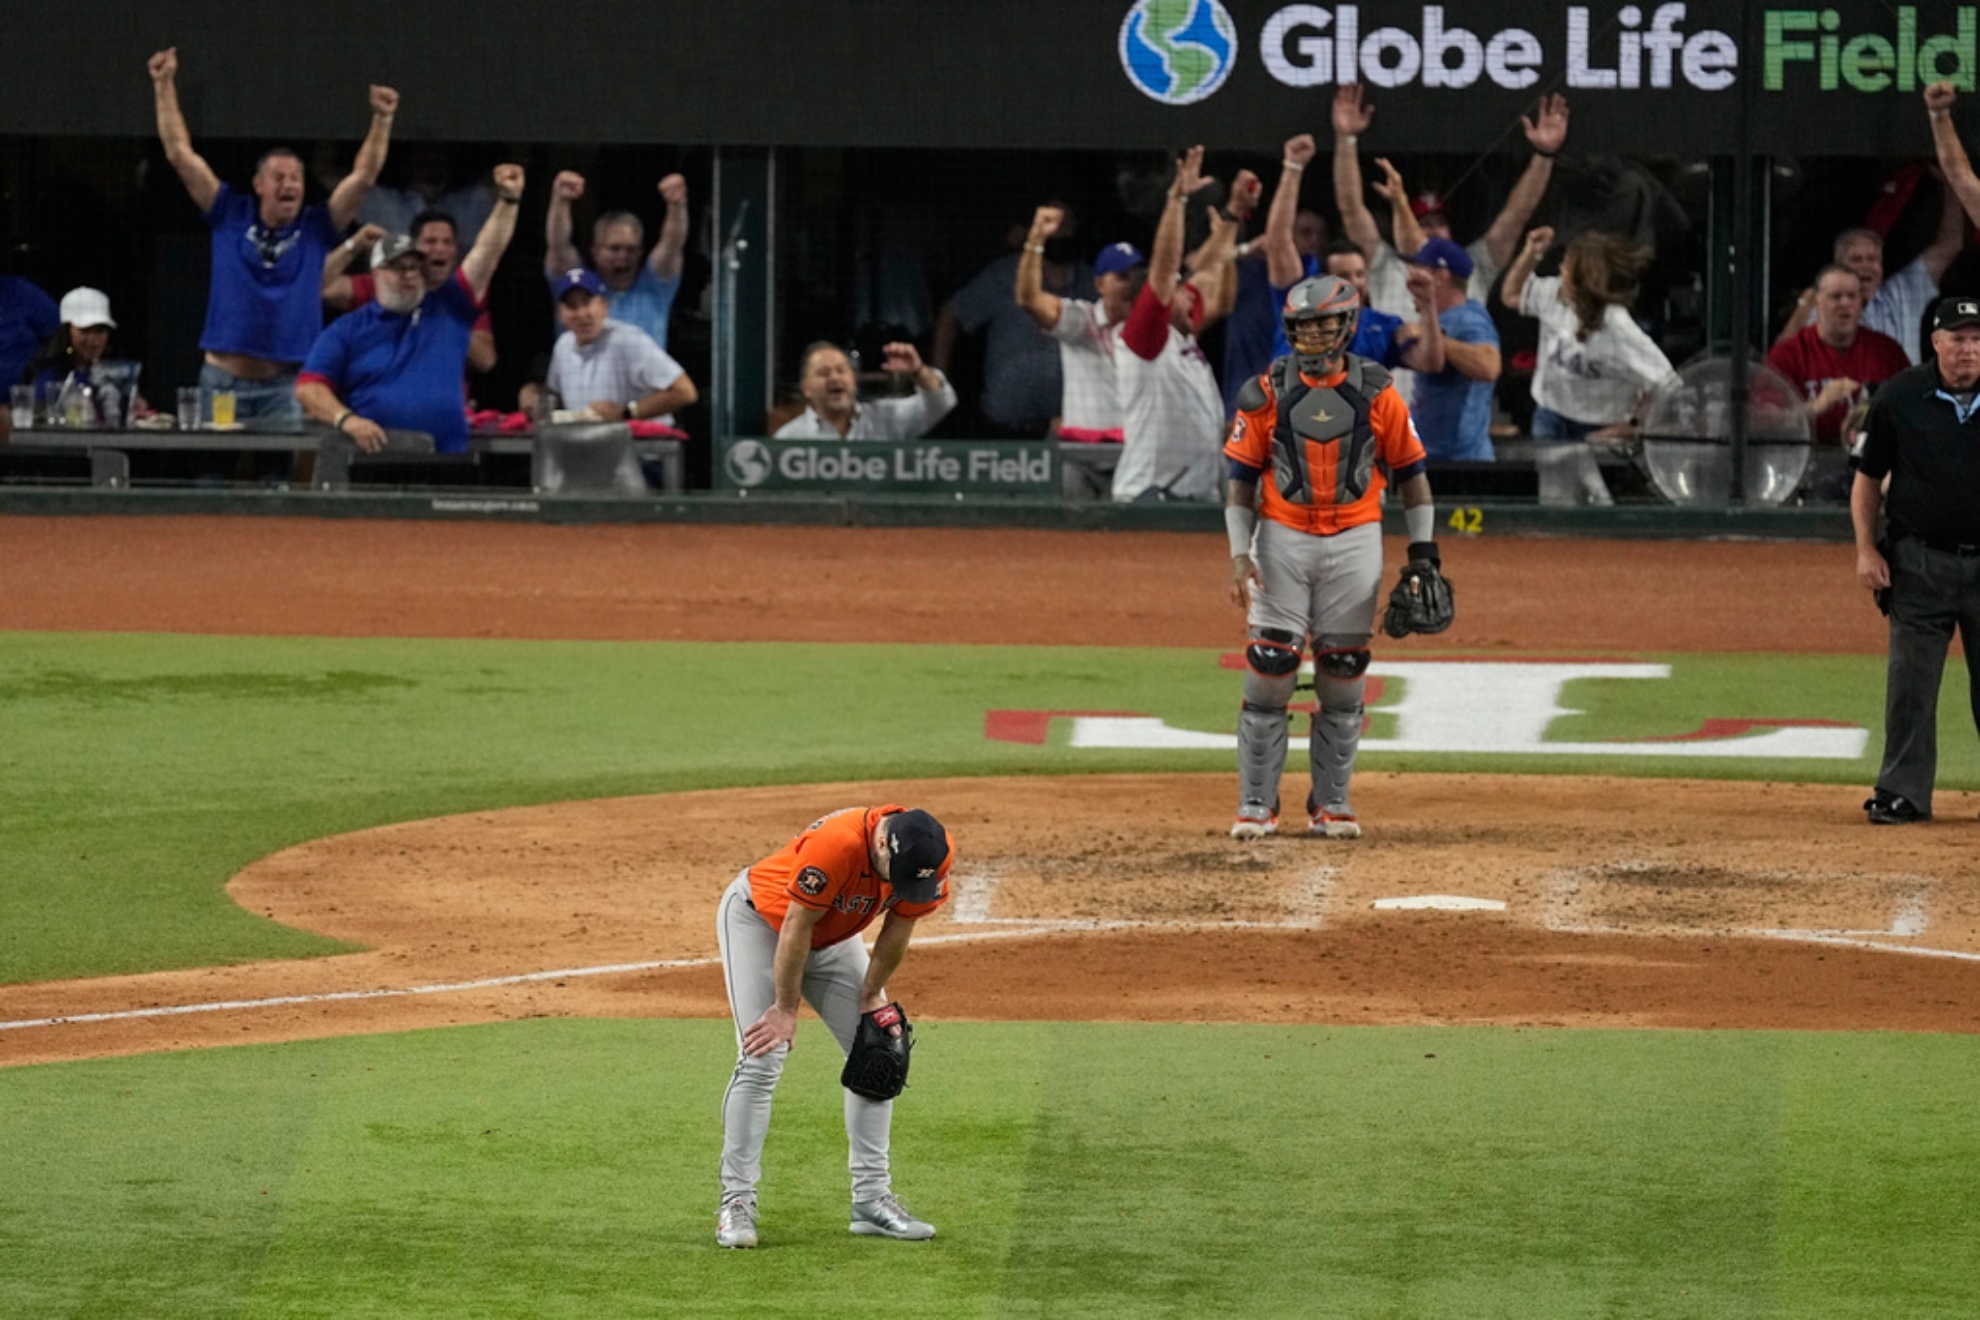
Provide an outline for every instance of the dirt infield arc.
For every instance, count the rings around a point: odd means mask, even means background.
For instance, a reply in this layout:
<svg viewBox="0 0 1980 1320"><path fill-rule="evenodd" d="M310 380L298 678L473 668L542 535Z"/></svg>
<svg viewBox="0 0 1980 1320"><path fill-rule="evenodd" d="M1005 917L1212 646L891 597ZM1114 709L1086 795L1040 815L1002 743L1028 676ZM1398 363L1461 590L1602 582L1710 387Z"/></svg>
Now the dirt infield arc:
<svg viewBox="0 0 1980 1320"><path fill-rule="evenodd" d="M63 1023L0 1031L1 1063L560 1014L720 1015L711 905L732 870L826 808L889 796L935 808L964 841L955 905L928 923L896 989L929 1017L1980 1030L1980 881L1974 880L1975 802L1942 794L1940 823L1916 830L1870 831L1848 790L1774 784L1369 774L1356 782L1370 837L1347 844L1288 837L1242 846L1223 836L1229 783L1201 775L807 786L572 803L419 822L317 841L257 862L229 886L247 909L367 947L347 957L0 988L0 1024L63 1018ZM1200 536L690 528L582 529L311 521L0 520L0 555L13 564L0 627L376 635L855 640L865 593L896 592L931 638L960 641L1225 646L1237 622L1222 601L1221 540ZM1464 596L1448 650L1876 650L1880 643L1836 546L1475 541L1446 552ZM1377 911L1377 899L1451 893L1505 904L1503 911ZM473 580L450 591L425 583L418 564L475 564ZM1037 600L1094 602L1076 618ZM258 579L272 561L283 564L283 590ZM1682 591L1686 610L1643 608ZM222 1002L225 1012L159 1013Z"/></svg>

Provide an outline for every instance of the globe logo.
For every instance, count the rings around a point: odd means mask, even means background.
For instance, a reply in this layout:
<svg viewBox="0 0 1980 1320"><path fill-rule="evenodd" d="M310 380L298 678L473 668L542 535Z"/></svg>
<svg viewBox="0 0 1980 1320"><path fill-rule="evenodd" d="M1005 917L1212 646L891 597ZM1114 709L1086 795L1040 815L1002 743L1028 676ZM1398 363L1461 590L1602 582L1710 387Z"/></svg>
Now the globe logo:
<svg viewBox="0 0 1980 1320"><path fill-rule="evenodd" d="M736 486L746 489L761 485L771 476L773 466L772 458L766 445L759 440L745 439L732 444L725 455L724 464L727 475Z"/></svg>
<svg viewBox="0 0 1980 1320"><path fill-rule="evenodd" d="M1134 86L1150 98L1171 106L1189 105L1207 98L1221 87L1235 66L1238 47L1235 25L1220 0L1137 0L1123 21L1119 36L1119 54L1123 69Z"/></svg>

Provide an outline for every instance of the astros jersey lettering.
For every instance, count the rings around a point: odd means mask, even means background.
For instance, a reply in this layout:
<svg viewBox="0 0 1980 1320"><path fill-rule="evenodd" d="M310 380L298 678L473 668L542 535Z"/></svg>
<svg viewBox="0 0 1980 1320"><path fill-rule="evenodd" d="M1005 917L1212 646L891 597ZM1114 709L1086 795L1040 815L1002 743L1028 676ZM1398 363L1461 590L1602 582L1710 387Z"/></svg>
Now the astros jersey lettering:
<svg viewBox="0 0 1980 1320"><path fill-rule="evenodd" d="M936 898L923 904L900 901L889 884L872 871L870 846L874 830L883 817L907 810L898 805L843 809L814 822L779 851L749 868L751 903L764 920L779 930L792 903L826 912L813 929L810 946L816 950L851 938L891 907L904 918L919 918L936 910L949 895L946 877Z"/></svg>

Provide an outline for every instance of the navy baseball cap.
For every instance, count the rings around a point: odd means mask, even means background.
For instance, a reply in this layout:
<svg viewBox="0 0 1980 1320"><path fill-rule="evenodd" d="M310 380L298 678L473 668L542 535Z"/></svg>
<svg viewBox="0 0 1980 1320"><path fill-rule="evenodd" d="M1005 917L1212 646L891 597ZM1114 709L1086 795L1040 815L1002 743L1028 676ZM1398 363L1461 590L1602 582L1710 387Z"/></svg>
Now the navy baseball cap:
<svg viewBox="0 0 1980 1320"><path fill-rule="evenodd" d="M1445 269L1461 279L1468 279L1473 271L1473 261L1465 249L1452 240L1445 238L1429 238L1418 252L1405 259L1410 264Z"/></svg>
<svg viewBox="0 0 1980 1320"><path fill-rule="evenodd" d="M1980 300L1967 296L1956 296L1943 299L1937 305L1933 319L1933 330L1949 330L1980 326Z"/></svg>
<svg viewBox="0 0 1980 1320"><path fill-rule="evenodd" d="M1117 242L1101 250L1093 264L1095 275L1112 274L1123 274L1135 268L1146 264L1146 259L1139 249L1127 242Z"/></svg>
<svg viewBox="0 0 1980 1320"><path fill-rule="evenodd" d="M920 903L932 901L940 895L942 881L948 872L953 859L953 845L945 828L930 814L921 810L910 810L888 816L889 885L905 902Z"/></svg>
<svg viewBox="0 0 1980 1320"><path fill-rule="evenodd" d="M561 302L565 295L574 289L583 289L592 295L602 297L607 296L607 290L601 278L593 271L580 267L566 272L557 283L554 294L554 300Z"/></svg>

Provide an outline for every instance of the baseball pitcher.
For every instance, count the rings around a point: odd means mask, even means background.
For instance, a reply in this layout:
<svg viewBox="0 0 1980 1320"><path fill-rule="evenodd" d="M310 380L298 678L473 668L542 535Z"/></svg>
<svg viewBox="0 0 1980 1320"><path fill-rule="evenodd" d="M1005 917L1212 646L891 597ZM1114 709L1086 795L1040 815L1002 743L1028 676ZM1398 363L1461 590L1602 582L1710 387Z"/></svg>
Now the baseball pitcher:
<svg viewBox="0 0 1980 1320"><path fill-rule="evenodd" d="M891 1191L889 1146L893 1098L905 1087L913 1031L899 1005L889 1001L885 983L902 962L916 922L945 902L954 844L944 827L925 811L887 805L841 809L814 822L776 853L737 874L718 907L717 930L726 984L737 1032L739 1057L723 1103L724 1139L717 1244L731 1249L757 1246L757 1190L774 1089L793 1043L800 999L810 1003L847 1055L842 1081L852 1189L851 1233L911 1240L933 1238L935 1226L915 1218ZM870 955L857 935L877 918L882 922Z"/></svg>
<svg viewBox="0 0 1980 1320"><path fill-rule="evenodd" d="M1393 481L1402 492L1410 541L1408 566L1392 598L1385 629L1392 634L1440 631L1450 623L1451 598L1433 538L1435 517L1424 454L1405 404L1382 366L1349 353L1361 302L1352 284L1324 274L1290 288L1282 312L1292 353L1243 386L1226 454L1229 461L1226 514L1233 568L1230 598L1248 613L1249 639L1238 741L1240 792L1232 838L1257 839L1277 832L1280 782L1289 741L1288 705L1296 689L1303 644L1311 638L1316 706L1310 741L1312 788L1307 803L1309 833L1332 838L1357 838L1363 833L1348 794L1363 721L1363 692L1382 569L1380 527L1382 492Z"/></svg>

